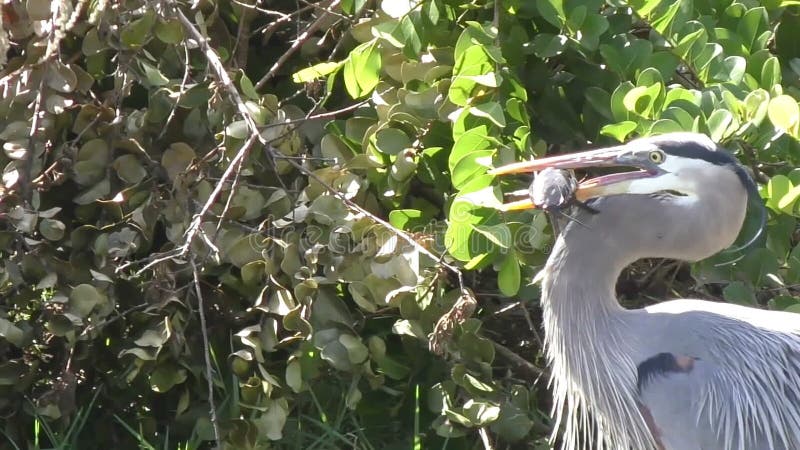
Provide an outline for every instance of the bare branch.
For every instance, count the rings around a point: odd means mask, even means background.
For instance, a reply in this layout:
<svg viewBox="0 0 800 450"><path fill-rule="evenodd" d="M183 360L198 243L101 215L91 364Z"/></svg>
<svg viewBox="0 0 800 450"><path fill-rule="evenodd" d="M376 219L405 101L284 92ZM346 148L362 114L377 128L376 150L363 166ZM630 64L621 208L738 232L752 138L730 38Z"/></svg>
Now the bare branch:
<svg viewBox="0 0 800 450"><path fill-rule="evenodd" d="M210 410L210 420L212 424L216 446L218 450L222 449L221 439L214 398L214 389L213 376L210 355L210 351L207 326L205 315L205 307L200 285L199 273L196 264L192 258L190 261L192 268L196 296L198 303L198 310L200 321L203 345L203 351L205 362L205 373L207 381L209 406Z"/></svg>
<svg viewBox="0 0 800 450"><path fill-rule="evenodd" d="M255 88L258 89L262 88L275 74L283 65L303 44L307 40L317 31L328 18L329 13L327 11L310 24L304 32L298 36L289 49L278 59L264 76L256 83ZM328 5L318 7L322 8L331 9L339 4L341 0L332 0Z"/></svg>
<svg viewBox="0 0 800 450"><path fill-rule="evenodd" d="M493 343L496 352L509 361L517 367L522 369L537 379L543 376L547 375L545 371L534 365L508 348L494 341Z"/></svg>

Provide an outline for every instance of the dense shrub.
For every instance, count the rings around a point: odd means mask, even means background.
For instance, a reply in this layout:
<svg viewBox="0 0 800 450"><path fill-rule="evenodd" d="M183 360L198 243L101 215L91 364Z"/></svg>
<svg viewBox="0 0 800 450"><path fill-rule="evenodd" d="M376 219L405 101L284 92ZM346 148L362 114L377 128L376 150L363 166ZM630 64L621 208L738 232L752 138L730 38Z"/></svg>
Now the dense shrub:
<svg viewBox="0 0 800 450"><path fill-rule="evenodd" d="M718 266L719 258L692 265L645 261L630 269L619 285L622 300L631 306L677 293L800 312L800 251L797 246L800 146L800 10L795 0L642 1L562 0L323 0L317 3L283 1L80 1L12 0L2 5L0 103L3 178L0 193L0 434L2 448L281 448L490 448L545 448L551 426L537 315L538 288L530 282L545 261L551 230L539 212L500 214L495 207L519 187L486 174L487 168L511 161L677 130L698 130L723 143L756 173L770 216L766 243L732 264Z"/></svg>

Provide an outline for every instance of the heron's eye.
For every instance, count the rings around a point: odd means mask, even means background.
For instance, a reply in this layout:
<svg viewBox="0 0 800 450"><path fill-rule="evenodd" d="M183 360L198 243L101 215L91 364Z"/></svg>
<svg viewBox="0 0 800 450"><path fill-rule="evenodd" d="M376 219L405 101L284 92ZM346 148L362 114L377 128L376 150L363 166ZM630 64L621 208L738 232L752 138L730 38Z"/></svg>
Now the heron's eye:
<svg viewBox="0 0 800 450"><path fill-rule="evenodd" d="M652 151L649 153L649 157L650 161L656 164L660 164L664 161L665 157L664 153L661 151Z"/></svg>

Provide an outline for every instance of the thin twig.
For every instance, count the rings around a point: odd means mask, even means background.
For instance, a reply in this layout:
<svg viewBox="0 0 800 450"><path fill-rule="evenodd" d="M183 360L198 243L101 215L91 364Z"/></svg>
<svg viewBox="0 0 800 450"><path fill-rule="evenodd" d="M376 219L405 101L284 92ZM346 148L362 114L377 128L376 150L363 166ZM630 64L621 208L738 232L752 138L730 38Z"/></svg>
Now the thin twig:
<svg viewBox="0 0 800 450"><path fill-rule="evenodd" d="M260 138L257 127L239 93L235 88L228 74L219 57L216 53L210 46L207 40L176 5L175 13L187 31L198 44L219 80L236 106L239 113L244 120L250 132ZM244 151L240 149L240 152Z"/></svg>
<svg viewBox="0 0 800 450"><path fill-rule="evenodd" d="M255 87L257 90L262 88L277 72L283 65L322 25L327 19L329 13L326 11L306 28L304 32L298 36L288 50L278 59L264 76L256 83ZM318 6L321 8L333 8L339 4L341 0L333 0L326 6Z"/></svg>
<svg viewBox="0 0 800 450"><path fill-rule="evenodd" d="M537 379L546 375L545 371L536 366L503 345L493 341L493 344L496 352L516 366L526 371Z"/></svg>
<svg viewBox="0 0 800 450"><path fill-rule="evenodd" d="M536 339L538 344L539 348L544 348L544 344L534 323L528 310L522 302L519 302L519 308L520 308L531 333Z"/></svg>
<svg viewBox="0 0 800 450"><path fill-rule="evenodd" d="M176 13L179 19L189 33L198 43L222 85L236 105L239 113L247 126L250 136L231 161L200 212L196 214L186 234L186 238L180 253L185 254L199 230L204 216L215 202L224 185L238 166L240 161L246 157L256 140L265 145L271 159L279 158L280 154L265 142L241 97L231 81L220 59L197 29L180 10L176 8ZM339 199L350 209L362 214L387 229L421 253L435 261L439 261L440 265L456 275L458 282L458 286L462 295L470 295L465 287L462 270L441 260L442 257L434 254L429 250L414 240L411 236L353 202L314 173L293 159L284 159L291 165L307 176L315 180L333 195ZM365 100L354 105L335 111L310 115L300 121L287 121L273 126L284 126L309 120L333 117L344 112L356 109L369 101ZM333 0L328 7L335 7L341 0ZM311 27L305 31L308 33Z"/></svg>
<svg viewBox="0 0 800 450"><path fill-rule="evenodd" d="M279 11L270 10L253 5L248 4L237 0L234 0L233 3L239 6L249 10L254 10L266 15L276 16L280 19L277 20L288 20L292 17L290 15Z"/></svg>
<svg viewBox="0 0 800 450"><path fill-rule="evenodd" d="M315 4L313 5L309 5L296 10L286 15L274 20L267 25L261 27L254 30L252 34L255 34L260 32L265 35L270 35L273 31L284 23L288 22L294 18L294 17L316 8L319 6Z"/></svg>
<svg viewBox="0 0 800 450"><path fill-rule="evenodd" d="M220 434L214 398L214 387L212 370L210 356L210 350L208 334L205 315L205 307L200 285L199 273L196 264L192 258L190 261L192 267L195 290L198 303L198 311L200 319L201 330L207 382L209 407L210 409L210 420L212 424L216 446L218 450L222 449Z"/></svg>
<svg viewBox="0 0 800 450"><path fill-rule="evenodd" d="M409 234L399 229L350 200L343 194L328 184L313 172L307 169L295 161L290 159L288 163L319 183L329 192L340 200L349 208L360 213L381 225L412 246L419 252L429 257L434 261L438 261L441 266L446 268L457 276L460 290L463 293L470 294L466 291L463 279L463 275L460 269L441 260L441 256L436 255L413 239Z"/></svg>
<svg viewBox="0 0 800 450"><path fill-rule="evenodd" d="M682 62L686 69L691 75L693 79L691 79L677 69L675 72L679 76L687 83L688 83L690 88L699 89L704 88L704 84L695 71L694 67L683 57L676 54L677 45L668 37L657 30L642 16L634 9L632 9L633 13L645 24L646 24L650 31L661 37L669 46L668 50Z"/></svg>
<svg viewBox="0 0 800 450"><path fill-rule="evenodd" d="M240 162L245 159L254 143L260 135L251 133L250 136L239 150L231 161L212 192L200 211L194 215L193 219L186 231L186 236L182 248L181 255L186 254L191 244L198 233L202 224L202 219L213 206L224 187L227 181L231 176L240 166Z"/></svg>
<svg viewBox="0 0 800 450"><path fill-rule="evenodd" d="M191 65L188 45L184 42L183 48L184 50L184 61L181 62L185 65L184 74L180 85L178 94L170 113L157 139L162 139L166 134L169 128L169 126L175 115L179 104L186 91L186 87L190 76L190 69Z"/></svg>

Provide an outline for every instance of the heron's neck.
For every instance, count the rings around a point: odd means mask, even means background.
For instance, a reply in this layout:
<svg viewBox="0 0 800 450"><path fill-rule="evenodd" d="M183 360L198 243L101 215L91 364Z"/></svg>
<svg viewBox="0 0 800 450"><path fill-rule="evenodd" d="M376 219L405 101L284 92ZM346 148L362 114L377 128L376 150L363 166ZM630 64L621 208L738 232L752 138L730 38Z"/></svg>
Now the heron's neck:
<svg viewBox="0 0 800 450"><path fill-rule="evenodd" d="M655 257L697 260L710 256L732 243L742 225L747 194L734 174L721 192L696 190L696 196L648 195L622 195L598 198L590 205L600 213L594 214L578 211L577 220L569 223L557 240L546 265L542 286L542 302L546 352L551 368L557 420L565 422L564 448L589 448L578 443L590 416L594 419L594 434L610 448L652 449L656 446L638 409L638 395L636 387L636 365L641 359L643 348L641 315L620 307L615 294L616 282L623 268L640 258ZM676 218L680 218L680 226L676 226Z"/></svg>
<svg viewBox="0 0 800 450"><path fill-rule="evenodd" d="M564 426L563 449L590 448L585 437L589 423L594 423L593 430L587 433L605 442L607 448L653 449L650 435L638 411L636 400L636 365L627 320L630 314L618 304L615 294L615 283L622 269L630 262L616 247L598 242L582 241L580 232L571 234L569 225L556 242L547 263L542 284L542 302L546 352L551 368L556 420Z"/></svg>
<svg viewBox="0 0 800 450"><path fill-rule="evenodd" d="M545 268L545 273L542 282L542 307L546 339L551 360L573 357L576 353L574 349L608 356L609 349L619 350L628 342L622 322L626 313L617 300L614 287L622 269L629 263L618 246L606 245L603 239L590 241L583 239L584 233L569 225L556 241ZM576 369L577 359L571 370Z"/></svg>
<svg viewBox="0 0 800 450"><path fill-rule="evenodd" d="M545 268L545 275L543 279L543 300L546 308L552 308L556 312L567 314L563 319L585 319L588 323L608 317L622 311L615 294L615 284L622 270L629 262L620 252L620 248L606 243L602 238L593 240L583 239L585 233L576 233L575 227L568 226L563 234L556 241Z"/></svg>

